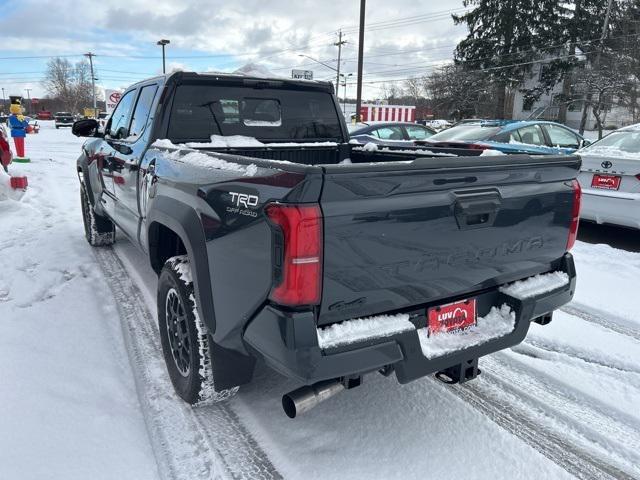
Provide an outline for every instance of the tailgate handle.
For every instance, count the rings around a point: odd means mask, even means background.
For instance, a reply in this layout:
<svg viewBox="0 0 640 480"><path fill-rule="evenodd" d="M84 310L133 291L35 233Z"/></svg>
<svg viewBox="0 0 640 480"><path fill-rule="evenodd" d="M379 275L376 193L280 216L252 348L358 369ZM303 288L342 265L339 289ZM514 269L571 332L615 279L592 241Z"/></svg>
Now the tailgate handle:
<svg viewBox="0 0 640 480"><path fill-rule="evenodd" d="M460 230L488 227L492 226L494 222L501 204L501 198L499 192L495 191L469 194L455 194L456 198L454 206L454 212L458 226Z"/></svg>

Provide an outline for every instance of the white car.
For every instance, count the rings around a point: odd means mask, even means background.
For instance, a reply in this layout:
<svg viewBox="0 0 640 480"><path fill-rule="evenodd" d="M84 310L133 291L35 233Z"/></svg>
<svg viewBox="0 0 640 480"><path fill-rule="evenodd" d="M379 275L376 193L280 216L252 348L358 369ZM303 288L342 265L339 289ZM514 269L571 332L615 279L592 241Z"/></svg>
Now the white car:
<svg viewBox="0 0 640 480"><path fill-rule="evenodd" d="M611 224L640 229L640 124L635 124L615 131L589 146L581 149L577 152L582 158L581 172L578 178L583 191L581 214L581 219L592 221L602 224Z"/></svg>

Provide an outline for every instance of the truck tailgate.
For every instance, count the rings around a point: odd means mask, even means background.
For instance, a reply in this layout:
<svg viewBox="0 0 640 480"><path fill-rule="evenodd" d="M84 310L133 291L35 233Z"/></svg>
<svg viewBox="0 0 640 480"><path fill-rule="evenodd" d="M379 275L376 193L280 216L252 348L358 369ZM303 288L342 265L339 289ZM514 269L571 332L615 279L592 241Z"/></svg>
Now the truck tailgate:
<svg viewBox="0 0 640 480"><path fill-rule="evenodd" d="M403 162L325 166L325 177L320 202L324 218L324 276L322 300L319 312L319 325L463 297L467 294L548 270L565 252L572 215L573 193L571 182L576 177L580 164L579 157L559 156L532 157L525 155L514 156L429 158Z"/></svg>

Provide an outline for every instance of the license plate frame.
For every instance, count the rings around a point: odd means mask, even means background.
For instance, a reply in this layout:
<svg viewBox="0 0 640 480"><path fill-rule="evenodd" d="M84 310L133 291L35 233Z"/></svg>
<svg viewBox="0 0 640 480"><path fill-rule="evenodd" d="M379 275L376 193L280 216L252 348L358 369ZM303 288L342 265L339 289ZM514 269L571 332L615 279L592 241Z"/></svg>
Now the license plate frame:
<svg viewBox="0 0 640 480"><path fill-rule="evenodd" d="M608 190L617 191L620 187L622 177L617 175L603 174L594 174L592 178L591 187L592 188Z"/></svg>
<svg viewBox="0 0 640 480"><path fill-rule="evenodd" d="M437 334L448 333L458 333L476 325L477 319L477 298L470 298L446 304L429 307L427 310L427 324L429 336Z"/></svg>

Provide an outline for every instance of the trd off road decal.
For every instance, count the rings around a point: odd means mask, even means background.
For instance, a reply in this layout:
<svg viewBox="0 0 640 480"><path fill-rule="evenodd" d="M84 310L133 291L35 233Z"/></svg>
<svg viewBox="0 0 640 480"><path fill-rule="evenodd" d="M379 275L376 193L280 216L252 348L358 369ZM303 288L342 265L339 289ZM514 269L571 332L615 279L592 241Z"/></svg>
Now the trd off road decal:
<svg viewBox="0 0 640 480"><path fill-rule="evenodd" d="M228 206L226 209L227 213L236 214L253 217L257 217L257 213L254 209L258 206L259 198L257 195L253 195L236 192L230 192L232 206Z"/></svg>

